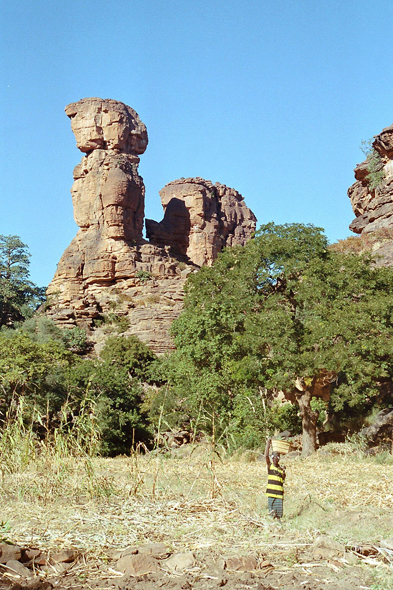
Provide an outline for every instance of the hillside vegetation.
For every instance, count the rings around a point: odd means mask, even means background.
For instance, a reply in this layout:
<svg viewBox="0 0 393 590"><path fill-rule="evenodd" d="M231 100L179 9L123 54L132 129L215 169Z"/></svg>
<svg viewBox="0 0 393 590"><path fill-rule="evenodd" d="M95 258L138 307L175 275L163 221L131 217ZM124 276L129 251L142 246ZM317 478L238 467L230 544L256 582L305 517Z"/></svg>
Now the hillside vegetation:
<svg viewBox="0 0 393 590"><path fill-rule="evenodd" d="M172 327L177 351L159 359L140 340L112 331L97 359L91 352L87 333L79 327L64 332L44 316L45 303L34 316L37 293L28 280L28 265L1 265L3 327L0 332L0 541L35 548L47 556L51 566L35 566L34 576L65 588L110 587L124 582L117 560L124 552L137 550L148 543L164 543L169 554L191 554L193 566L171 578L137 577L141 590L168 583L174 588L260 588L347 590L360 587L376 590L392 589L392 444L387 438L374 457L364 453L368 442L356 433L380 410L392 406L393 348L393 272L375 267L369 254L360 255L329 248L321 230L312 226L267 224L246 247L228 249L211 265L188 277L184 312ZM268 517L265 498L266 470L263 455L265 437L287 429L294 435L303 432L303 452L285 457L287 472L283 520L280 524ZM315 453L317 431L344 432L349 442L327 445ZM62 568L49 559L62 548L71 548L78 557ZM248 571L231 573L229 563L247 563ZM10 584L18 578L4 566L3 576ZM174 448L177 431L189 444Z"/></svg>
<svg viewBox="0 0 393 590"><path fill-rule="evenodd" d="M75 437L84 452L108 455L128 453L141 441L151 449L161 432L172 429L188 431L188 438L194 440L203 433L232 452L237 449L259 447L269 434L285 430L303 434L303 455L309 455L317 449L317 433L324 430L351 435L362 427L367 417L392 404L393 350L393 271L389 268L377 268L369 254L353 254L330 248L321 229L299 224L276 225L272 223L262 227L246 246L230 248L219 255L214 264L190 275L187 281L184 311L172 327L177 351L166 357L158 358L136 338L112 332L97 359L90 354L88 336L81 328L61 331L44 315L45 305L31 318L37 291L28 279L28 258L25 245L13 238L2 238L1 278L3 291L11 295L0 300L3 322L0 338L0 421L3 439L15 423L30 432L32 447L56 436ZM10 255L10 244L16 247L14 258Z"/></svg>

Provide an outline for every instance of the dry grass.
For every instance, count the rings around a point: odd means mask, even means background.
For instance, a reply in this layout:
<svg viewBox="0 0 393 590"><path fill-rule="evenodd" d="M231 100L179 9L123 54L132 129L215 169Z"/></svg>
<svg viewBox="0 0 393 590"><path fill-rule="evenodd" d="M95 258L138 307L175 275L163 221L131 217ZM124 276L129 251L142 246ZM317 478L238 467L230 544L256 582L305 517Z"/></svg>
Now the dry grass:
<svg viewBox="0 0 393 590"><path fill-rule="evenodd" d="M248 462L228 459L218 460L206 449L198 449L188 457L172 458L154 454L110 459L69 459L56 462L56 466L33 463L23 472L3 474L0 493L1 520L11 526L10 539L15 542L43 547L75 546L99 554L110 548L122 548L150 541L165 541L175 550L210 551L222 554L228 551L245 554L252 549L262 554L274 543L275 535L285 536L288 544L310 544L316 535L326 532L347 545L378 541L391 535L393 528L391 509L393 498L393 465L378 465L373 459L361 460L354 455L317 457L287 461L285 516L281 524L271 521L266 515L266 499L264 493L266 477L264 461Z"/></svg>
<svg viewBox="0 0 393 590"><path fill-rule="evenodd" d="M109 562L127 548L153 542L164 542L172 552L192 551L200 564L207 556L215 558L252 554L260 560L276 563L277 576L303 568L298 562L299 552L307 551L317 535L327 534L350 548L368 543L375 547L374 556L360 558L360 566L368 580L373 576L375 581L370 590L393 588L393 564L377 552L381 540L392 536L393 465L380 465L372 458L364 459L352 452L336 455L317 456L307 459L287 459L287 475L284 519L279 523L267 516L265 495L266 467L258 453L245 453L242 457L221 459L207 447L197 447L190 453L191 445L180 450L183 456L170 457L154 453L109 459L39 457L20 472L3 472L0 489L0 536L24 546L38 547L49 554L63 548L77 548L83 557L71 570L85 580L99 578L103 581L118 576Z"/></svg>
<svg viewBox="0 0 393 590"><path fill-rule="evenodd" d="M369 253L378 249L384 242L393 240L393 227L387 227L386 228L382 228L371 233L367 233L363 232L360 236L350 236L344 239L339 240L329 246L329 249L346 254L354 254Z"/></svg>

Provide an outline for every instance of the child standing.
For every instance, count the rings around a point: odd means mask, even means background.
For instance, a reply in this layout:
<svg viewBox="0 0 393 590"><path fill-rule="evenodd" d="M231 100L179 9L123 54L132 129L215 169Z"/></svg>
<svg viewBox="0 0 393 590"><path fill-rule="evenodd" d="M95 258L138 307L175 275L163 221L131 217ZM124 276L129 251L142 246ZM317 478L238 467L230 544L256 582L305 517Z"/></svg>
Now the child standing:
<svg viewBox="0 0 393 590"><path fill-rule="evenodd" d="M280 453L273 451L271 461L270 458L269 453L271 442L271 438L269 438L266 445L265 455L268 471L268 481L266 493L268 500L268 505L269 513L275 518L280 519L283 515L284 484L285 476L286 478L285 468L279 465L280 457Z"/></svg>

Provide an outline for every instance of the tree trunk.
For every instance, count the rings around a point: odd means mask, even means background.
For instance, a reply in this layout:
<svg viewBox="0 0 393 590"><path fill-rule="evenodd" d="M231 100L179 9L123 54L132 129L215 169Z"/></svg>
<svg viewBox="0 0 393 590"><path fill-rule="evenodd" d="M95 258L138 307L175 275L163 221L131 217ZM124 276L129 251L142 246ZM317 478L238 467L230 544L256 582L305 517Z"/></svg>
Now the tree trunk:
<svg viewBox="0 0 393 590"><path fill-rule="evenodd" d="M309 456L314 453L315 453L317 444L316 437L316 429L319 412L317 411L313 411L310 404L312 396L311 391L305 390L303 393L295 395L300 409L300 415L302 419L302 456L305 457Z"/></svg>

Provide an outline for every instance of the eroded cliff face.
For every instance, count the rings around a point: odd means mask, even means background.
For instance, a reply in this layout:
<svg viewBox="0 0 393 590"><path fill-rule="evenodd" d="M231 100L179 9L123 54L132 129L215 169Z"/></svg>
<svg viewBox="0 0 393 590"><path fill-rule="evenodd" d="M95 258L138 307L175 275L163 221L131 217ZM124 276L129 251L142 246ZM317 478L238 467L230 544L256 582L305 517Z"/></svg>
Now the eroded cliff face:
<svg viewBox="0 0 393 590"><path fill-rule="evenodd" d="M190 178L172 181L160 191L161 200L164 211L164 218L160 223L150 220L146 220L146 230L148 239L153 243L162 246L166 245L170 246L170 251L187 257L190 261L199 266L212 264L218 253L225 247L237 245L244 245L251 237L256 225L256 219L253 213L246 205L242 196L236 190L218 183L214 184L201 178Z"/></svg>
<svg viewBox="0 0 393 590"><path fill-rule="evenodd" d="M379 162L376 167L376 171L370 175L370 160L368 159L357 165L354 171L356 182L349 188L348 193L354 213L356 217L349 227L352 231L360 235L365 244L369 246L377 256L377 265L393 266L393 125L382 131L379 135L375 136L372 145L378 157ZM377 175L377 182L373 178L373 174Z"/></svg>
<svg viewBox="0 0 393 590"><path fill-rule="evenodd" d="M74 171L74 183L71 189L75 220L80 229L61 258L55 275L48 288L48 314L62 327L69 328L78 325L93 331L95 340L99 341L100 331L115 331L120 324L123 332L136 335L159 353L166 352L173 347L169 334L170 325L182 309L184 283L188 274L204 264L211 264L223 247L239 244L244 245L255 230L256 218L246 206L242 196L235 190L200 178L175 180L160 191L164 212L163 222L146 221L148 241L143 238L144 208L145 190L143 180L138 173L139 156L145 151L148 141L146 128L134 110L120 102L108 99L88 98L66 106L66 114L70 117L78 148L86 154Z"/></svg>

